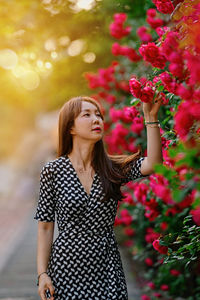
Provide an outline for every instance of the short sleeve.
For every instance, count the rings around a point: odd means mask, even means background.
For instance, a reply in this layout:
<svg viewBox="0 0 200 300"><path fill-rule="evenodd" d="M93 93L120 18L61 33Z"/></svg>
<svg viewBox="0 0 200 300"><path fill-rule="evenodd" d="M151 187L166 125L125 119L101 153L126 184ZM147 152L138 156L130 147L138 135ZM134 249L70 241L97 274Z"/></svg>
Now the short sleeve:
<svg viewBox="0 0 200 300"><path fill-rule="evenodd" d="M145 157L140 157L140 158L135 160L131 162L131 166L130 171L126 174L126 178L123 178L122 180L122 184L125 183L129 183L127 182L132 181L142 177L146 177L149 175L143 175L141 172L141 167L142 161L143 161Z"/></svg>
<svg viewBox="0 0 200 300"><path fill-rule="evenodd" d="M40 180L39 197L37 206L36 211L36 215L35 213L34 219L47 222L54 222L55 220L55 203L53 190L52 183L52 171L51 166L48 162L42 169L40 173Z"/></svg>

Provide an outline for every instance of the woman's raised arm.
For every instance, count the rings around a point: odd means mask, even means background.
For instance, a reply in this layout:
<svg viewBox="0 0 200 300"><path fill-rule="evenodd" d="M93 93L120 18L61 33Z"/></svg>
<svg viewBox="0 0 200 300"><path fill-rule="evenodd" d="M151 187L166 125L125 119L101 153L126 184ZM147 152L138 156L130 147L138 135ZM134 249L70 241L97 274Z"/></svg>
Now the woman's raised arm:
<svg viewBox="0 0 200 300"><path fill-rule="evenodd" d="M159 126L155 123L156 124L148 124L146 125L147 129L147 156L143 161L141 165L141 173L144 175L149 175L153 172L153 168L155 164L164 162L163 161L162 154L162 145ZM161 98L157 97L154 102L155 103L143 103L143 110L144 114L145 122L157 122L158 120L158 113L161 103Z"/></svg>

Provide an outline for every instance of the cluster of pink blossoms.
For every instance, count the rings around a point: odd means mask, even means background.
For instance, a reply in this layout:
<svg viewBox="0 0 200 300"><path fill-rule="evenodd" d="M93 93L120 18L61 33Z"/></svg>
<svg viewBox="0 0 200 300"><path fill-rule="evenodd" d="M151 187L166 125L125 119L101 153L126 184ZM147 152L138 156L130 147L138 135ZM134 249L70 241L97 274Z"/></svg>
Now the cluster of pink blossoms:
<svg viewBox="0 0 200 300"><path fill-rule="evenodd" d="M152 0L152 1L155 5L158 11L159 11L164 14L171 14L173 12L174 8L174 7L171 0Z"/></svg>
<svg viewBox="0 0 200 300"><path fill-rule="evenodd" d="M118 43L117 42L113 44L112 47L111 51L114 56L122 55L128 57L131 61L136 62L140 60L141 60L141 56L138 55L136 51L132 48L127 46L122 46Z"/></svg>
<svg viewBox="0 0 200 300"><path fill-rule="evenodd" d="M132 27L128 26L124 28L124 22L126 21L127 17L128 16L124 13L116 13L118 14L114 14L114 22L110 24L110 34L114 37L118 39L122 39L121 38L126 36L130 34L131 30L131 28Z"/></svg>
<svg viewBox="0 0 200 300"><path fill-rule="evenodd" d="M147 12L147 18L146 20L149 25L154 29L156 29L158 27L163 26L164 22L162 19L158 18L156 18L156 15L157 13L155 9L148 9Z"/></svg>
<svg viewBox="0 0 200 300"><path fill-rule="evenodd" d="M142 26L138 28L136 32L139 37L143 43L147 43L152 41L152 39L153 39L151 34L147 32L149 31L148 30L146 26Z"/></svg>
<svg viewBox="0 0 200 300"><path fill-rule="evenodd" d="M85 73L85 77L89 82L89 86L91 89L95 89L99 87L103 87L106 90L110 90L110 85L108 85L114 81L114 76L115 66L110 66L109 68L105 69L102 68L98 70L98 74L89 73Z"/></svg>
<svg viewBox="0 0 200 300"><path fill-rule="evenodd" d="M140 54L143 56L144 60L151 63L153 67L156 67L162 69L165 67L167 61L165 57L161 52L159 48L159 47L156 46L155 43L151 42L153 43L149 43L146 45L143 44L139 49Z"/></svg>

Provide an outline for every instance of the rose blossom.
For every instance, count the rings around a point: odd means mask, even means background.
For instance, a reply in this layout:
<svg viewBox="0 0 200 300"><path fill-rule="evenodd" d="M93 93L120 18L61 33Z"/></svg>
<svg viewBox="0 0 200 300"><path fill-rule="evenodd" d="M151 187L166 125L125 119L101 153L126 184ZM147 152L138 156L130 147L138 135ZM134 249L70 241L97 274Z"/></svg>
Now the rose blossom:
<svg viewBox="0 0 200 300"><path fill-rule="evenodd" d="M160 245L158 238L157 240L154 240L152 244L155 250L157 250L159 253L163 254L167 254L168 252L168 247Z"/></svg>

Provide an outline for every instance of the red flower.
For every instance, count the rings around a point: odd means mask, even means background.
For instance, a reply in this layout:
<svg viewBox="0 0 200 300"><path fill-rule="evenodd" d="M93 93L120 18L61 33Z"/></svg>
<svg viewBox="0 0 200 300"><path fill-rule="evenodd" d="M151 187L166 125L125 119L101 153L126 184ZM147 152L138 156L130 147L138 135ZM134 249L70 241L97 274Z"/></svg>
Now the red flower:
<svg viewBox="0 0 200 300"><path fill-rule="evenodd" d="M144 216L150 220L148 221L154 221L157 217L158 215L159 217L160 212L156 210L152 210L146 209L146 211L144 215L146 215Z"/></svg>
<svg viewBox="0 0 200 300"><path fill-rule="evenodd" d="M143 44L139 49L140 54L143 56L144 60L148 61L149 62L155 67L161 68L161 69L165 67L166 61L166 59L163 54L160 53L160 49L154 44L156 43L149 43L146 45Z"/></svg>
<svg viewBox="0 0 200 300"><path fill-rule="evenodd" d="M160 234L156 232L153 232L155 231L151 228L147 228L146 232L147 230L147 232L145 236L145 239L147 243L152 243L152 242L160 237Z"/></svg>
<svg viewBox="0 0 200 300"><path fill-rule="evenodd" d="M142 42L147 43L152 41L152 38L151 33L150 35L147 31L147 28L144 26L142 26L138 28L136 32L139 37L140 38Z"/></svg>
<svg viewBox="0 0 200 300"><path fill-rule="evenodd" d="M154 9L148 9L147 12L147 23L149 23L151 27L155 29L156 28L163 25L163 20L158 18L154 18L156 17L156 10Z"/></svg>
<svg viewBox="0 0 200 300"><path fill-rule="evenodd" d="M154 44L156 43L149 43L146 45L142 45L139 49L140 54L143 56L145 60L150 62L156 60L159 55L159 48Z"/></svg>
<svg viewBox="0 0 200 300"><path fill-rule="evenodd" d="M151 300L151 298L145 294L144 293L141 297L141 300Z"/></svg>
<svg viewBox="0 0 200 300"><path fill-rule="evenodd" d="M128 210L126 209L122 209L120 213L121 217L122 223L128 226L129 225L131 224L133 219Z"/></svg>
<svg viewBox="0 0 200 300"><path fill-rule="evenodd" d="M153 2L156 6L157 10L164 14L171 14L173 12L174 8L173 4L172 4L171 0L153 0Z"/></svg>
<svg viewBox="0 0 200 300"><path fill-rule="evenodd" d="M192 214L193 220L198 226L200 226L200 207L197 208L190 211L191 216Z"/></svg>
<svg viewBox="0 0 200 300"><path fill-rule="evenodd" d="M181 64L176 63L172 63L169 65L169 69L173 76L180 78L182 78L183 74L183 65Z"/></svg>
<svg viewBox="0 0 200 300"><path fill-rule="evenodd" d="M120 44L116 43L114 43L111 50L112 54L116 56L121 55L128 57L131 61L137 62L137 61L141 60L141 58L136 52L134 49L127 46L121 46Z"/></svg>
<svg viewBox="0 0 200 300"><path fill-rule="evenodd" d="M175 269L171 269L170 271L171 275L175 276L179 276L181 273L181 272Z"/></svg>
<svg viewBox="0 0 200 300"><path fill-rule="evenodd" d="M135 230L133 228L129 227L128 227L124 229L124 233L128 236L133 236L135 234Z"/></svg>
<svg viewBox="0 0 200 300"><path fill-rule="evenodd" d="M153 264L153 260L151 258L147 258L146 257L145 262L148 266L152 266Z"/></svg>
<svg viewBox="0 0 200 300"><path fill-rule="evenodd" d="M154 292L153 295L158 298L162 297L161 293L157 292Z"/></svg>
<svg viewBox="0 0 200 300"><path fill-rule="evenodd" d="M153 98L155 93L150 86L147 86L143 88L142 91L140 98L141 100L142 101L146 103L152 102Z"/></svg>
<svg viewBox="0 0 200 300"><path fill-rule="evenodd" d="M160 288L161 290L165 291L169 290L169 286L165 284L162 284Z"/></svg>
<svg viewBox="0 0 200 300"><path fill-rule="evenodd" d="M118 39L122 39L121 38L128 35L131 31L131 27L129 26L128 26L125 28L123 28L123 25L126 20L127 16L125 13L119 13L114 15L114 22L110 24L109 28L110 30L110 34L114 37Z"/></svg>
<svg viewBox="0 0 200 300"><path fill-rule="evenodd" d="M161 230L165 231L168 227L168 224L166 222L162 222L160 225Z"/></svg>
<svg viewBox="0 0 200 300"><path fill-rule="evenodd" d="M129 247L133 246L133 240L128 240L123 243L123 244L125 247Z"/></svg>
<svg viewBox="0 0 200 300"><path fill-rule="evenodd" d="M133 96L137 97L135 98L140 98L141 94L141 83L134 77L133 77L129 80L130 90Z"/></svg>
<svg viewBox="0 0 200 300"><path fill-rule="evenodd" d="M154 240L152 244L153 244L154 249L158 251L159 253L163 254L167 254L168 252L168 247L160 245L158 238L157 240Z"/></svg>
<svg viewBox="0 0 200 300"><path fill-rule="evenodd" d="M145 204L146 198L147 193L149 188L146 184L142 183L140 183L136 185L134 189L134 196L135 196L137 201L143 204Z"/></svg>
<svg viewBox="0 0 200 300"><path fill-rule="evenodd" d="M151 289L155 289L155 284L152 282L148 282L147 284Z"/></svg>

